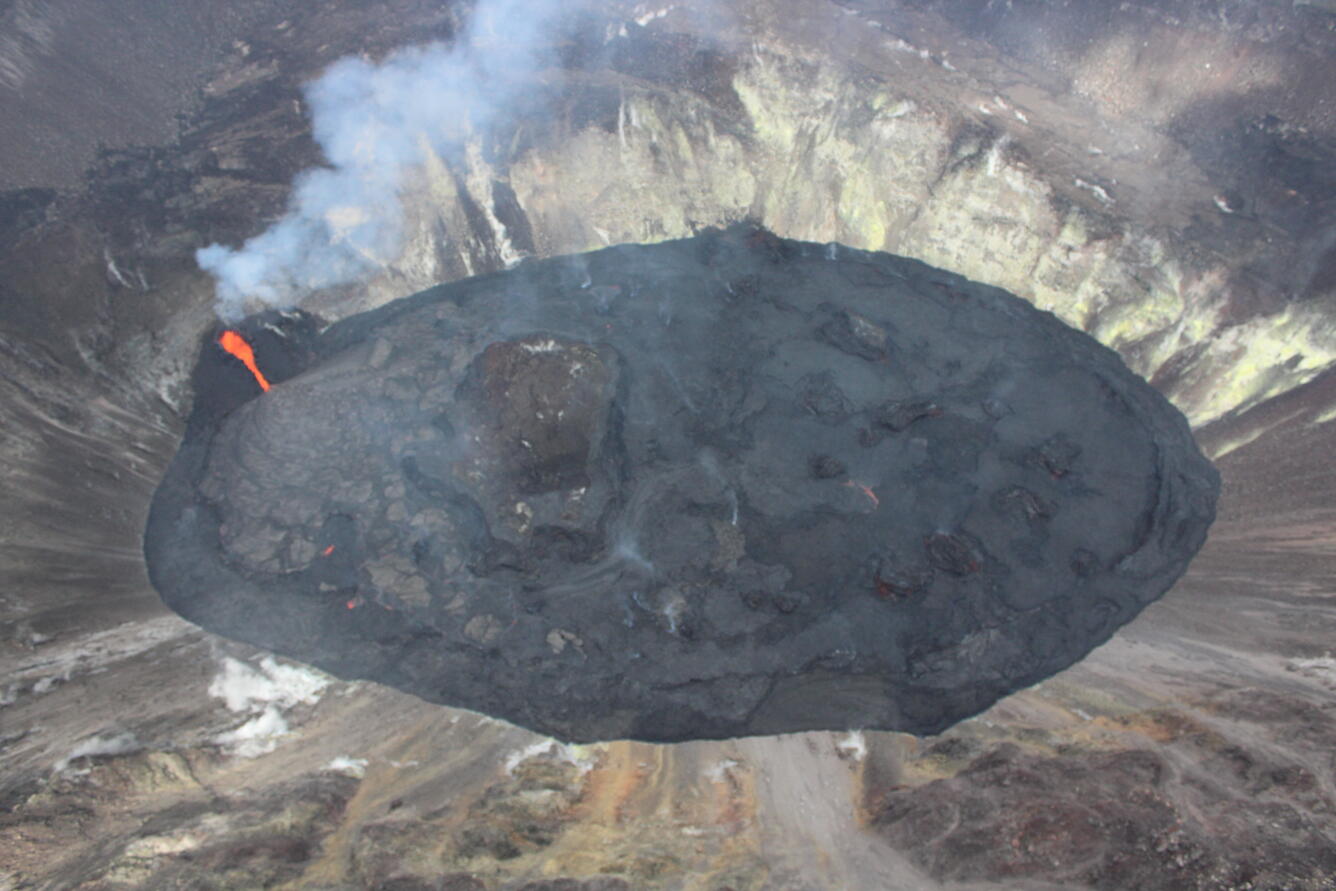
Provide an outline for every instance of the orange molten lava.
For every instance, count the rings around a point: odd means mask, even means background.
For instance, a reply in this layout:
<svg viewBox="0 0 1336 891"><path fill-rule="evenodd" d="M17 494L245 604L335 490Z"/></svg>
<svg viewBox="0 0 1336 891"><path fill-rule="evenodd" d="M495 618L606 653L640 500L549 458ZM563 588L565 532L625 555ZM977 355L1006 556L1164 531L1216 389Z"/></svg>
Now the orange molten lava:
<svg viewBox="0 0 1336 891"><path fill-rule="evenodd" d="M241 361L253 374L263 391L268 391L271 386L257 366L252 348L246 340L237 332L229 329L222 332L217 341L223 349Z"/></svg>
<svg viewBox="0 0 1336 891"><path fill-rule="evenodd" d="M879 507L880 500L871 487L867 485L851 480L843 482L844 486L858 489L871 500L874 508Z"/></svg>

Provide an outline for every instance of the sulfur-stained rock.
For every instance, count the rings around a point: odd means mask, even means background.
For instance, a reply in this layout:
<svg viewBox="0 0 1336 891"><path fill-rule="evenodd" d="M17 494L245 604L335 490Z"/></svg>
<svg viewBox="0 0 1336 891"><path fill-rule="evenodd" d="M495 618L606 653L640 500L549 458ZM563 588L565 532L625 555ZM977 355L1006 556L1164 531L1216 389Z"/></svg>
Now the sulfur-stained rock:
<svg viewBox="0 0 1336 891"><path fill-rule="evenodd" d="M853 726L933 733L1075 662L1173 584L1207 536L1219 483L1180 414L1106 348L1011 295L905 259L780 239L765 231L738 227L679 241L527 263L511 271L441 286L318 331L309 316L272 314L242 325L273 388L264 394L243 367L207 341L196 372L197 404L183 445L155 499L144 543L152 579L169 606L206 628L305 660L342 677L375 679L435 701L477 709L564 739L679 740Z"/></svg>

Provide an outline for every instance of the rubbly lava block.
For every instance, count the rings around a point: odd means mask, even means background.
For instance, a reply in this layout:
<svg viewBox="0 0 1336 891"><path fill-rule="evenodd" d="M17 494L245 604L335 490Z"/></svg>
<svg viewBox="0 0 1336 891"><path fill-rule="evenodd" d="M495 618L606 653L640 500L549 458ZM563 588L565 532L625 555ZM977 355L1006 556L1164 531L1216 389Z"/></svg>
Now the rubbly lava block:
<svg viewBox="0 0 1336 891"><path fill-rule="evenodd" d="M1076 662L1173 585L1203 542L1214 515L1219 475L1197 449L1185 419L1106 347L1013 296L908 259L777 238L764 230L736 227L684 240L550 259L432 289L324 328L304 313L269 313L238 325L270 390L211 335L196 367L196 403L182 446L154 499L144 543L152 581L171 608L205 628L312 664L341 677L376 680L434 702L472 708L569 741L617 738L670 741L831 728L880 728L932 734Z"/></svg>

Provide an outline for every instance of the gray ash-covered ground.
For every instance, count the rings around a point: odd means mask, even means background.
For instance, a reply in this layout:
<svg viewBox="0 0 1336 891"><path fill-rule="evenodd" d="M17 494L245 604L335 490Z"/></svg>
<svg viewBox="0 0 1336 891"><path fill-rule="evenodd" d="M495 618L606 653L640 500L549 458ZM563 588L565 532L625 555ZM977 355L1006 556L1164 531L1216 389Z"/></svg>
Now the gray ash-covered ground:
<svg viewBox="0 0 1336 891"><path fill-rule="evenodd" d="M1111 351L1006 293L903 258L780 239L762 230L738 227L678 241L526 263L511 271L442 286L320 330L309 316L268 314L241 324L274 387L264 395L245 369L208 340L196 372L197 403L184 443L155 498L145 542L152 579L169 606L207 629L307 661L343 677L376 679L432 701L473 708L566 739L680 740L844 727L935 732L1077 661L1174 584L1203 542L1213 516L1219 477L1197 449L1185 420Z"/></svg>

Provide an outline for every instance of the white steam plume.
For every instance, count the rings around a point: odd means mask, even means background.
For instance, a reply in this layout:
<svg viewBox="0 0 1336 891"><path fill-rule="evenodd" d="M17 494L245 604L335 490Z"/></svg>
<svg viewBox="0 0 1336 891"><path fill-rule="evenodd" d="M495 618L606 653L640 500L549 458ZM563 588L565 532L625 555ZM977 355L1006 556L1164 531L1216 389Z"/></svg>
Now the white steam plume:
<svg viewBox="0 0 1336 891"><path fill-rule="evenodd" d="M542 37L558 9L558 0L480 0L468 25L452 46L437 44L399 51L378 64L351 57L335 63L305 89L314 134L330 166L306 171L297 177L285 216L266 231L246 241L238 250L217 243L196 251L198 265L216 278L217 313L227 321L243 315L247 299L288 307L314 289L353 281L393 255L403 239L403 218L398 193L405 172L423 160L424 150L440 151L461 143L467 132L485 129L541 64Z"/></svg>

